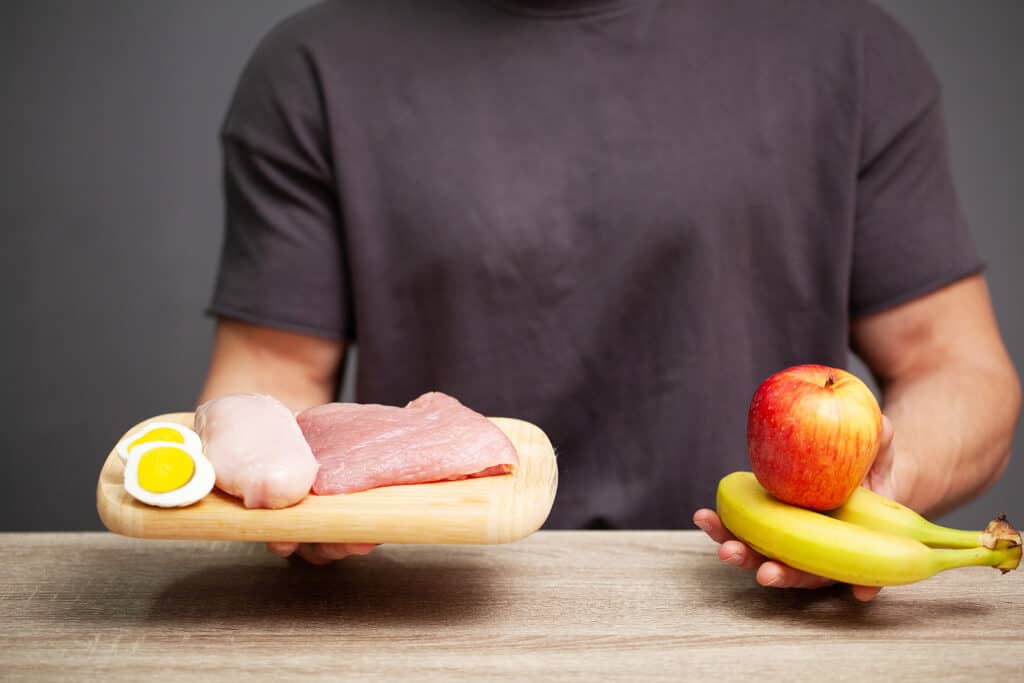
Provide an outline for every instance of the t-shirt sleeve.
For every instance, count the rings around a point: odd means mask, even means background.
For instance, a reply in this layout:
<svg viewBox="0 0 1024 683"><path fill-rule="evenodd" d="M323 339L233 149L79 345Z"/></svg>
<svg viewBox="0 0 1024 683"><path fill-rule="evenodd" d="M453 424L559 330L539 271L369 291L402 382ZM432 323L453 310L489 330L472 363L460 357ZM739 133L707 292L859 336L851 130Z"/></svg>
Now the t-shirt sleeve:
<svg viewBox="0 0 1024 683"><path fill-rule="evenodd" d="M347 279L340 216L328 135L314 63L286 22L264 39L243 71L221 131L225 217L224 237L217 278L208 313L287 330L335 338L351 336L351 314L345 300Z"/></svg>
<svg viewBox="0 0 1024 683"><path fill-rule="evenodd" d="M982 265L960 207L951 173L939 81L909 34L882 11L874 10L863 26L862 45L860 157L857 175L855 230L849 306L852 317L873 313L907 301L982 270Z"/></svg>

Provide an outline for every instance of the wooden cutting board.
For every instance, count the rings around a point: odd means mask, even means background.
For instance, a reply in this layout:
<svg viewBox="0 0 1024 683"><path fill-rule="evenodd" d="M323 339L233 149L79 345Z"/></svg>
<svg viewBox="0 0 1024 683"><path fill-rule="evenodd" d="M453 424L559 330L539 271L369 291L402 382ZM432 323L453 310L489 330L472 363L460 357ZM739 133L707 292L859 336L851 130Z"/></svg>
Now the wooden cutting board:
<svg viewBox="0 0 1024 683"><path fill-rule="evenodd" d="M557 486L557 464L551 443L541 429L526 421L507 418L490 418L509 438L519 454L520 464L513 474L445 482L384 487L351 494L327 496L310 495L295 506L278 510L246 509L240 502L216 489L198 503L184 508L155 508L136 501L123 488L124 463L113 449L102 467L97 487L97 507L101 520L110 531L127 536L170 539L427 544L487 544L512 542L530 535L542 525L550 512ZM169 421L192 427L193 413L173 413L154 417L131 428L126 435L153 421Z"/></svg>

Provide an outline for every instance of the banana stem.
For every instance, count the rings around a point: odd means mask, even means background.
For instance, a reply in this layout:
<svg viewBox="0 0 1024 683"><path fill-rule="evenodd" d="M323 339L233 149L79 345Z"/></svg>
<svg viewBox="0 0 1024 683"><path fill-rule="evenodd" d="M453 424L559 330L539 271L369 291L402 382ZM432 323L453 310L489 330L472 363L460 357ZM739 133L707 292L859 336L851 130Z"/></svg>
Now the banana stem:
<svg viewBox="0 0 1024 683"><path fill-rule="evenodd" d="M1004 513L989 523L981 536L982 545L993 549L1014 548L1022 545L1022 540L1021 535L1008 521Z"/></svg>
<svg viewBox="0 0 1024 683"><path fill-rule="evenodd" d="M948 528L929 522L919 528L917 540L935 548L972 548L980 546L992 549L1012 548L1021 545L1021 534L1006 521L1005 514L989 523L985 530L980 532Z"/></svg>
<svg viewBox="0 0 1024 683"><path fill-rule="evenodd" d="M921 528L917 540L929 546L948 549L967 549L976 548L984 545L982 541L982 532L949 528L940 526L929 522L928 525Z"/></svg>
<svg viewBox="0 0 1024 683"><path fill-rule="evenodd" d="M991 549L983 547L976 547L965 549L936 548L931 550L933 560L938 571L961 567L974 566L990 566L1001 570L1005 573L1016 568L1020 564L1022 547Z"/></svg>

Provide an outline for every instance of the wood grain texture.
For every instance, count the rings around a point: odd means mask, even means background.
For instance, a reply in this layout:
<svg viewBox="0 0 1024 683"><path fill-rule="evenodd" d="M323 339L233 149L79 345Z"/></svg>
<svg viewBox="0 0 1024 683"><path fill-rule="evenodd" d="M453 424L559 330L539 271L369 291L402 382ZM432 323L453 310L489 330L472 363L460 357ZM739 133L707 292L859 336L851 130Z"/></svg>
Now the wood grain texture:
<svg viewBox="0 0 1024 683"><path fill-rule="evenodd" d="M521 539L538 529L548 517L557 488L557 466L552 446L543 431L529 422L507 418L490 418L508 436L518 453L521 462L513 474L448 482L386 487L346 495L324 496L310 495L295 506L278 510L246 509L238 500L216 490L194 505L183 508L155 508L136 501L123 488L124 464L113 449L104 464L97 485L97 511L105 526L115 533L135 537L169 539L430 544L505 543ZM149 422L160 420L192 426L193 413L175 413L154 417L130 428L125 434L131 434Z"/></svg>
<svg viewBox="0 0 1024 683"><path fill-rule="evenodd" d="M717 561L714 544L697 532L548 532L512 544L496 546L383 546L367 555L320 568L272 557L259 544L138 540L107 534L0 534L0 680L162 680L352 678L453 681L508 680L724 680L847 681L1024 680L1024 664L1017 650L1024 632L1024 574L977 568L952 570L915 585L885 589L873 603L858 604L844 587L807 591L758 588L750 574Z"/></svg>

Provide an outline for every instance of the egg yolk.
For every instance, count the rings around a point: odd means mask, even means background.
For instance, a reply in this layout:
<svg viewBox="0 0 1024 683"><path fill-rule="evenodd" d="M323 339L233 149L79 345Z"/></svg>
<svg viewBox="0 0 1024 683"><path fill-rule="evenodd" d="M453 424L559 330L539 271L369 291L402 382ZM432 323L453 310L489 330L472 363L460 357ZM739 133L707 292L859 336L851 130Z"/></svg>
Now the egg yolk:
<svg viewBox="0 0 1024 683"><path fill-rule="evenodd" d="M187 483L193 476L195 469L195 464L191 456L184 450L172 447L157 447L142 455L138 463L138 483L141 488L154 493L164 493L178 489Z"/></svg>
<svg viewBox="0 0 1024 683"><path fill-rule="evenodd" d="M133 448L144 443L158 441L184 444L184 436L178 431L168 427L158 427L147 432L131 442L128 446L129 451Z"/></svg>

